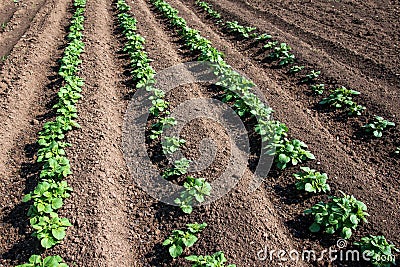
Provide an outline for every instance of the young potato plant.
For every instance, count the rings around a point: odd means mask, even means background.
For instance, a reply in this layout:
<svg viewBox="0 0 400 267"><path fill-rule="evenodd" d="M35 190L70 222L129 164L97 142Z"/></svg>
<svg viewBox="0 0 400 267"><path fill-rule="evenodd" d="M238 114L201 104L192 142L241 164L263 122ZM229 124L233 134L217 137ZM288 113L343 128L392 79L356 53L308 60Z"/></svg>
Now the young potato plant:
<svg viewBox="0 0 400 267"><path fill-rule="evenodd" d="M33 204L30 208L28 212L28 216L32 217L51 213L62 207L64 198L65 199L71 196L68 192L72 192L72 188L68 186L67 181L42 180L36 187L34 191L24 196L23 202L27 202L33 200Z"/></svg>
<svg viewBox="0 0 400 267"><path fill-rule="evenodd" d="M174 200L175 204L179 205L183 212L188 214L192 213L193 209L192 205L195 200L200 203L204 202L205 196L209 196L211 192L211 185L203 178L196 178L188 176L184 185L185 191L181 192L180 197Z"/></svg>
<svg viewBox="0 0 400 267"><path fill-rule="evenodd" d="M163 130L170 128L177 124L177 122L175 118L173 117L164 117L166 118L161 118L158 122L152 125L152 128L150 138L151 139L153 140L158 138L163 132Z"/></svg>
<svg viewBox="0 0 400 267"><path fill-rule="evenodd" d="M63 204L63 200L69 197L69 194L72 190L64 180L71 172L70 163L66 155L64 148L71 145L63 141L66 133L74 128L80 128L79 124L75 120L77 117L77 110L75 104L82 97L80 93L84 84L83 79L76 75L82 62L80 56L84 49L84 44L81 40L83 37L84 14L86 0L74 0L75 11L71 21L67 37L68 43L61 60L61 65L58 73L63 78L63 85L57 94L58 98L58 102L53 107L57 115L54 121L46 122L40 132L38 141L39 147L37 154L37 161L43 163L42 171L40 173L41 180L33 191L28 194L23 198L23 202L33 201L33 203L28 211L28 215L30 219L30 224L34 230L32 235L40 240L41 246L47 249L52 247L61 241L65 236L66 227L72 226L67 218L59 218L56 212ZM66 266L58 256L48 257L43 260L38 256L32 256L29 263L22 266Z"/></svg>
<svg viewBox="0 0 400 267"><path fill-rule="evenodd" d="M301 81L302 83L306 83L308 84L312 83L320 76L321 72L322 71L317 71L313 70L305 76Z"/></svg>
<svg viewBox="0 0 400 267"><path fill-rule="evenodd" d="M209 4L203 1L196 0L196 4L200 7L212 18L218 20L217 22L218 24L221 18L221 14L216 11L212 9L212 5Z"/></svg>
<svg viewBox="0 0 400 267"><path fill-rule="evenodd" d="M185 259L194 263L192 266L193 267L236 267L236 265L232 264L230 264L226 265L227 261L223 252L219 251L210 256L211 255L202 256L201 254L200 256L192 255L185 257Z"/></svg>
<svg viewBox="0 0 400 267"><path fill-rule="evenodd" d="M396 154L400 154L400 147L397 147L394 153Z"/></svg>
<svg viewBox="0 0 400 267"><path fill-rule="evenodd" d="M353 96L361 95L360 94L360 92L354 90L348 89L347 88L342 86L332 91L330 95L318 103L321 105L327 105L333 107L337 109L343 109L347 110L349 116L350 115L361 115L362 111L366 109L364 106L359 105L353 101Z"/></svg>
<svg viewBox="0 0 400 267"><path fill-rule="evenodd" d="M236 34L241 37L246 39L257 36L258 35L254 34L256 35L250 34L256 30L256 28L254 27L246 27L241 25L236 21L227 21L225 24L225 26L229 32Z"/></svg>
<svg viewBox="0 0 400 267"><path fill-rule="evenodd" d="M288 73L291 74L295 74L299 72L305 68L304 66L299 66L295 65L297 66L293 66L289 69Z"/></svg>
<svg viewBox="0 0 400 267"><path fill-rule="evenodd" d="M273 51L268 55L268 58L272 60L280 60L278 64L282 66L287 65L292 63L295 61L295 57L294 55L290 53L291 49L291 48L288 44L284 43L280 43L280 44L273 47Z"/></svg>
<svg viewBox="0 0 400 267"><path fill-rule="evenodd" d="M400 252L400 250L396 248L393 244L389 244L384 236L376 236L370 235L365 237L364 237L358 242L354 242L354 244L360 247L362 253L370 260L373 266L382 267L389 267L395 265L395 257L394 252Z"/></svg>
<svg viewBox="0 0 400 267"><path fill-rule="evenodd" d="M163 153L169 155L175 153L182 145L186 143L186 140L174 137L165 137L163 141L162 142Z"/></svg>
<svg viewBox="0 0 400 267"><path fill-rule="evenodd" d="M167 246L170 254L172 258L177 258L183 253L184 249L193 246L197 242L198 238L196 234L200 233L207 225L206 223L199 224L195 223L193 224L187 224L187 231L179 230L173 230L172 235L167 238L162 244L163 246Z"/></svg>
<svg viewBox="0 0 400 267"><path fill-rule="evenodd" d="M305 214L310 214L314 216L314 222L309 228L311 232L315 232L324 231L325 233L332 234L339 232L340 236L345 239L349 239L351 236L353 231L358 227L361 222L367 222L366 216L369 216L366 205L362 202L357 200L354 196L347 195L342 193L343 197L332 197L332 201L327 203L320 202L310 209L305 211Z"/></svg>
<svg viewBox="0 0 400 267"><path fill-rule="evenodd" d="M308 167L301 167L301 172L294 174L294 176L297 180L296 185L295 183L297 190L299 190L304 191L312 193L319 193L323 192L326 193L330 191L330 186L326 183L328 178L327 174L318 172L315 170Z"/></svg>
<svg viewBox="0 0 400 267"><path fill-rule="evenodd" d="M66 234L66 229L72 225L67 218L62 218L58 217L57 213L52 212L47 216L39 216L31 217L30 222L33 229L35 229L33 236L38 238L40 240L42 247L48 249L61 242L64 238Z"/></svg>
<svg viewBox="0 0 400 267"><path fill-rule="evenodd" d="M49 256L43 259L38 255L33 255L29 258L29 262L24 264L18 265L15 267L68 267L68 265L62 261L64 260L59 256L58 255L54 256Z"/></svg>
<svg viewBox="0 0 400 267"><path fill-rule="evenodd" d="M174 167L166 169L163 173L162 176L163 178L167 179L174 176L178 176L186 174L191 162L191 161L185 158L181 158L183 159L177 160L174 163Z"/></svg>
<svg viewBox="0 0 400 267"><path fill-rule="evenodd" d="M307 160L314 160L315 157L310 151L306 150L308 146L302 141L295 139L291 140L284 138L277 142L266 146L269 148L268 155L275 155L275 161L277 168L282 170L288 167L288 164L294 165L294 166Z"/></svg>
<svg viewBox="0 0 400 267"><path fill-rule="evenodd" d="M384 119L384 118L379 116L375 116L373 121L363 126L363 127L367 133L372 133L375 137L379 138L383 136L383 131L387 129L389 127L395 127L395 123Z"/></svg>
<svg viewBox="0 0 400 267"><path fill-rule="evenodd" d="M261 34L255 37L255 41L260 42L258 43L266 41L272 38L272 36L268 34L264 33L262 34Z"/></svg>
<svg viewBox="0 0 400 267"><path fill-rule="evenodd" d="M324 92L325 88L325 84L317 84L315 85L310 85L311 90L315 93L319 95L322 95Z"/></svg>

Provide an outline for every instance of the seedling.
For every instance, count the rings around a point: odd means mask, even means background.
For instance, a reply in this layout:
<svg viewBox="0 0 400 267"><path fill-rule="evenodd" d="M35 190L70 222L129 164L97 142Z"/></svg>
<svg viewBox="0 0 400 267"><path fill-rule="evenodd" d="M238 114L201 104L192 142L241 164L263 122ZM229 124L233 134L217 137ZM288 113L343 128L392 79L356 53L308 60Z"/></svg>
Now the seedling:
<svg viewBox="0 0 400 267"><path fill-rule="evenodd" d="M297 165L297 164L310 159L315 159L315 156L311 152L307 150L307 145L303 142L297 139L289 140L286 137L273 144L266 146L271 149L266 153L270 155L275 155L275 160L277 168L282 170L288 167L288 164Z"/></svg>
<svg viewBox="0 0 400 267"><path fill-rule="evenodd" d="M150 137L150 139L157 139L163 132L163 130L167 129L177 124L176 119L173 117L164 117L166 118L161 118L160 121L152 125L152 129Z"/></svg>
<svg viewBox="0 0 400 267"><path fill-rule="evenodd" d="M8 56L6 55L4 55L0 57L0 61L3 62L5 62L7 60Z"/></svg>
<svg viewBox="0 0 400 267"><path fill-rule="evenodd" d="M183 159L177 160L174 163L174 167L166 169L162 174L163 178L167 179L173 176L178 176L186 174L188 169L191 162L191 161L185 158L181 158Z"/></svg>
<svg viewBox="0 0 400 267"><path fill-rule="evenodd" d="M172 154L176 152L182 145L186 143L187 142L183 139L181 139L174 137L165 137L165 138L162 142L162 144L163 150L165 154Z"/></svg>
<svg viewBox="0 0 400 267"><path fill-rule="evenodd" d="M353 96L361 95L360 94L360 92L354 90L348 89L347 88L342 86L332 91L330 95L318 103L321 105L328 105L337 109L343 109L347 110L349 115L361 115L361 112L366 109L364 106L359 105L353 101Z"/></svg>
<svg viewBox="0 0 400 267"><path fill-rule="evenodd" d="M193 246L196 241L197 243L198 237L195 235L199 233L208 225L205 223L199 224L195 223L193 224L187 224L187 231L177 230L173 230L171 236L162 243L163 246L168 246L171 257L176 258L180 256L183 253L184 249Z"/></svg>
<svg viewBox="0 0 400 267"><path fill-rule="evenodd" d="M265 45L262 47L265 49L271 49L280 43L276 41L270 41Z"/></svg>
<svg viewBox="0 0 400 267"><path fill-rule="evenodd" d="M375 116L374 120L371 122L363 126L363 127L367 133L373 133L374 136L378 138L382 137L383 133L383 131L389 127L395 127L395 123L384 119L384 118L379 116Z"/></svg>
<svg viewBox="0 0 400 267"><path fill-rule="evenodd" d="M208 255L204 256L200 255L201 256L192 255L185 257L186 260L194 262L195 263L191 266L194 267L235 267L237 266L233 264L225 265L227 261L222 251L220 251L210 256Z"/></svg>
<svg viewBox="0 0 400 267"><path fill-rule="evenodd" d="M246 27L241 25L236 21L229 21L225 23L226 28L232 33L237 34L243 38L249 38L254 35L251 35L251 32L255 31L257 29L254 27Z"/></svg>
<svg viewBox="0 0 400 267"><path fill-rule="evenodd" d="M394 153L396 154L400 154L400 147L397 147Z"/></svg>
<svg viewBox="0 0 400 267"><path fill-rule="evenodd" d="M15 267L67 267L69 266L65 263L63 263L63 259L59 256L58 255L54 256L49 256L43 259L38 255L33 255L29 258L29 262L24 264L18 265Z"/></svg>
<svg viewBox="0 0 400 267"><path fill-rule="evenodd" d="M366 217L370 215L366 213L367 209L366 205L362 202L357 200L354 196L347 195L342 192L343 197L332 197L332 201L328 203L321 202L317 204L310 209L305 211L305 214L310 214L314 216L314 222L309 228L311 232L315 232L324 231L325 233L332 234L339 232L342 238L347 239L351 237L353 231L358 227L361 222L367 222Z"/></svg>
<svg viewBox="0 0 400 267"><path fill-rule="evenodd" d="M255 39L255 41L259 42L263 42L272 38L272 36L268 34L264 33L260 35L258 35Z"/></svg>
<svg viewBox="0 0 400 267"><path fill-rule="evenodd" d="M295 74L299 72L305 68L304 66L296 66L298 65L291 67L288 72L290 74Z"/></svg>
<svg viewBox="0 0 400 267"><path fill-rule="evenodd" d="M323 94L325 89L325 85L323 84L318 84L314 85L311 85L310 87L313 92L319 95L322 95Z"/></svg>
<svg viewBox="0 0 400 267"><path fill-rule="evenodd" d="M63 203L63 199L67 199L70 195L69 192L71 192L72 188L68 186L66 181L57 182L53 180L44 180L38 184L34 190L34 191L24 196L23 202L27 202L33 200L34 204L30 208L27 215L31 217L40 215L49 214L53 212L62 207Z"/></svg>
<svg viewBox="0 0 400 267"><path fill-rule="evenodd" d="M1 28L3 31L7 26L7 22L3 22L3 24L2 22L0 26Z"/></svg>
<svg viewBox="0 0 400 267"><path fill-rule="evenodd" d="M211 185L203 178L196 178L188 176L184 185L185 190L181 193L179 198L175 199L175 204L179 205L183 212L189 214L193 211L192 205L194 200L200 203L204 202L204 197L210 195L211 189Z"/></svg>
<svg viewBox="0 0 400 267"><path fill-rule="evenodd" d="M315 170L308 167L301 167L302 172L301 172L294 174L294 176L298 181L296 182L296 186L297 190L299 190L314 193L328 192L330 189L329 185L326 183L328 178L327 174L318 172Z"/></svg>
<svg viewBox="0 0 400 267"><path fill-rule="evenodd" d="M361 238L361 242L354 242L354 244L360 246L361 252L366 257L370 260L373 266L384 267L389 267L395 264L395 256L392 252L400 252L400 250L396 248L393 244L389 244L384 236L376 236L371 235Z"/></svg>
<svg viewBox="0 0 400 267"><path fill-rule="evenodd" d="M311 83L313 82L320 76L321 72L322 71L318 71L312 70L311 72L304 77L301 81L303 83Z"/></svg>
<svg viewBox="0 0 400 267"><path fill-rule="evenodd" d="M65 236L67 227L72 226L68 219L64 218L59 218L56 213L52 212L49 216L35 216L30 219L30 223L33 229L35 229L33 236L38 238L41 242L42 247L48 249L61 242L61 241Z"/></svg>

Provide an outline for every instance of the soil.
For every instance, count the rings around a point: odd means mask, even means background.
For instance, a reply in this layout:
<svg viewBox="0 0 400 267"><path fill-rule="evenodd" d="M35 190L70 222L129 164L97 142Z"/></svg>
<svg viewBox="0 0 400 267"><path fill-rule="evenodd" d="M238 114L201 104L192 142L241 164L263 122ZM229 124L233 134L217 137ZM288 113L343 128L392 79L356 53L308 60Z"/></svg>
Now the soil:
<svg viewBox="0 0 400 267"><path fill-rule="evenodd" d="M113 0L88 1L84 33L86 46L80 74L85 80L82 99L78 105L80 129L73 131L66 137L73 146L67 150L73 173L67 180L75 190L59 213L69 218L73 224L62 244L44 252L32 236L27 216L28 205L21 203L22 196L36 186L40 167L35 162L37 134L45 122L53 118L52 106L60 83L57 73L58 63L66 43L65 36L71 13L72 1L50 0L21 1L17 4L0 2L0 17L10 22L0 36L0 52L9 55L0 71L0 144L0 170L3 175L0 192L5 197L0 200L0 266L12 266L25 262L32 253L59 254L71 266L190 266L183 259L172 260L161 244L173 229L184 228L186 223L207 222L208 226L199 236L199 241L183 254L209 254L223 250L229 262L242 266L363 266L367 263L339 262L292 262L260 261L256 254L265 247L269 250L314 249L319 252L336 244L337 236L315 235L309 234L310 217L302 215L303 210L328 197L302 195L296 191L292 174L298 171L298 166L282 172L273 169L264 183L255 192L247 192L254 170L254 163L250 162L237 186L217 201L195 209L191 215L184 215L179 208L158 202L138 187L129 171L122 152L122 126L134 83L129 77L129 59L121 51L125 41L117 26ZM259 31L269 33L277 40L291 44L300 64L323 73L321 79L330 88L341 85L361 91L359 102L367 107L367 112L360 117L347 119L339 112L318 108L318 100L306 86L298 83L299 76L289 76L286 71L265 60L266 54L260 52L259 45L235 38L216 25L190 1L169 0L190 25L212 41L214 46L225 53L227 62L253 80L274 111L276 118L288 125L291 138L298 138L307 143L317 160L306 165L328 173L333 194L338 196L340 190L353 195L368 205L370 216L369 223L360 227L350 241L368 234L383 234L400 248L399 179L400 159L391 153L400 143L398 126L377 141L360 133L360 127L377 114L400 124L400 73L398 52L399 42L399 4L395 1L380 2L351 0L338 2L314 1L276 1L272 3L258 0L210 1L225 18L258 27ZM153 60L151 64L157 72L180 63L196 60L196 56L188 52L176 34L146 0L138 0L131 4L134 17L138 20L138 31L146 40L146 51ZM219 124L206 119L198 119L183 128L181 135L187 142L183 150L185 157L194 160L200 158L199 143L206 138L214 140L216 154L214 162L204 171L193 173L211 181L223 172L231 154L231 144L224 128ZM217 88L201 84L180 86L166 96L172 107L192 98L219 98ZM142 146L160 171L171 164L158 156L161 152L159 143L149 141ZM258 140L250 130L254 122L245 118L246 127L250 131L252 158L257 159Z"/></svg>

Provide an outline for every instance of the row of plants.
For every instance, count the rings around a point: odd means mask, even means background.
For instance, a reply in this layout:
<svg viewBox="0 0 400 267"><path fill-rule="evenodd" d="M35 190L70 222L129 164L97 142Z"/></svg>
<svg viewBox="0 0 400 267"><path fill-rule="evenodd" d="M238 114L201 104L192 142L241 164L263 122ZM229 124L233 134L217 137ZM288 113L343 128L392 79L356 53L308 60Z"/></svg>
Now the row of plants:
<svg viewBox="0 0 400 267"><path fill-rule="evenodd" d="M40 240L41 246L45 249L49 249L59 243L65 238L67 228L72 225L67 218L58 217L57 211L63 206L65 199L69 197L72 189L65 180L72 173L69 160L66 155L65 148L72 144L65 142L65 134L75 128L80 128L79 124L75 120L77 116L76 104L81 97L82 86L84 85L83 79L78 76L79 67L83 61L79 58L84 49L83 35L86 0L74 0L74 12L67 37L68 43L61 60L61 65L58 73L62 79L63 85L58 92L58 102L52 107L56 112L56 116L54 120L45 123L38 139L39 149L37 153L37 162L43 165L40 174L40 181L34 190L23 197L23 202L32 202L28 212L31 227L34 229L33 236ZM62 262L61 256L50 256L43 259L38 255L32 255L26 264L19 265L19 267L41 266L52 267L64 267L68 265Z"/></svg>
<svg viewBox="0 0 400 267"><path fill-rule="evenodd" d="M281 43L272 40L272 36L266 33L261 33L254 27L240 25L237 21L228 21L224 22L220 13L212 8L212 5L204 1L197 0L196 5L202 9L212 19L221 27L225 29L230 33L244 39L252 39L258 43L267 41L266 45L262 45L263 49L272 51L266 57L271 61L278 61L278 65L282 67L287 65L297 63L296 57L290 51L293 49L286 43ZM366 110L365 106L361 105L354 101L354 97L360 95L360 92L341 86L340 87L330 90L329 95L320 101L319 105L335 109L343 110L349 116L360 116ZM383 131L389 127L395 127L394 123L386 120L376 115L369 123L363 126L367 134L371 134L378 138L382 137ZM325 91L325 84L316 82L321 73L320 71L312 70L300 79L300 83L308 84L311 90L318 95L322 95ZM295 65L288 70L288 74L295 74L302 71L306 67ZM375 125L377 129L375 131Z"/></svg>
<svg viewBox="0 0 400 267"><path fill-rule="evenodd" d="M136 89L145 88L151 95L149 98L152 104L149 110L150 114L158 121L152 125L150 139L154 140L159 139L164 130L177 124L176 119L170 115L169 109L169 104L165 99L165 92L155 87L156 82L155 77L156 73L150 64L151 61L144 49L145 39L136 32L136 25L137 21L129 14L130 8L124 0L118 0L116 5L118 12L118 20L126 41L124 48L130 59L131 73L136 85ZM204 202L206 196L210 195L211 189L211 185L203 178L195 178L188 175L184 184L184 189L174 202L180 207L184 213L189 214L193 212L193 201ZM200 224L196 223L187 225L187 230L174 230L171 235L163 242L163 246L168 247L169 253L173 259L181 256L185 248L188 248L194 245L198 239L197 235L208 225L205 223ZM226 261L223 252L218 252L210 256L201 256L191 255L185 258L189 261L193 262L193 267L223 266ZM185 158L174 161L174 166L163 171L162 178L169 179L179 176L186 175L191 161ZM163 153L167 155L173 154L181 148L186 142L184 139L166 136L161 142ZM234 265L229 265L229 267L234 267Z"/></svg>
<svg viewBox="0 0 400 267"><path fill-rule="evenodd" d="M212 63L214 73L221 78L217 84L224 88L225 94L224 98L226 102L232 102L239 116L251 115L257 117L258 123L254 131L260 134L264 141L270 141L266 147L269 154L275 156L276 166L280 169L284 169L290 165L296 165L310 159L315 159L314 155L309 152L306 145L297 139L289 140L287 136L288 128L281 122L270 120L270 116L273 110L265 106L258 97L250 92L251 88L255 86L253 83L234 71L223 59L224 55L213 47L210 41L200 35L198 31L189 27L184 19L178 16L178 11L163 0L151 0L155 7L170 23L182 38L187 48L196 53L198 61L208 61ZM304 213L314 215L314 222L310 227L310 231L316 232L322 231L329 234L339 233L344 239L349 239L361 222L367 222L366 218L368 214L366 205L352 196L342 193L342 197L332 197L329 203L320 202ZM300 190L315 193L326 192L330 190L327 180L327 174L318 172L307 167L301 167L302 172L295 174L297 180L296 187ZM367 236L358 243L363 251L369 247L373 265L381 266L385 264L391 264L394 257L390 257L388 262L377 261L373 259L382 259L381 255L391 255L395 247L375 242L377 240L387 240L382 236ZM314 81L320 72L314 72L305 77L304 82ZM286 51L291 50L286 47Z"/></svg>

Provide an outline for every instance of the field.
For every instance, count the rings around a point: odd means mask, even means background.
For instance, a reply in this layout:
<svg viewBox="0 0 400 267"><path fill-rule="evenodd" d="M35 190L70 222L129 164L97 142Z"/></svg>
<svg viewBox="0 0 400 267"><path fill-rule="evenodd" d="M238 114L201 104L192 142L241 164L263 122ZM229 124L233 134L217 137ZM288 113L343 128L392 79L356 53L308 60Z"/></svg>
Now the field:
<svg viewBox="0 0 400 267"><path fill-rule="evenodd" d="M384 0L309 1L209 0L204 2L193 0L135 0L126 2L130 9L125 7L123 0L18 0L2 0L0 4L0 168L2 175L0 192L0 266L9 267L27 263L32 255L50 256L59 255L68 266L192 266L186 255L210 255L222 250L228 263L238 266L379 266L367 262L337 259L330 262L326 254L323 260L286 260L276 252L270 260L270 250L296 251L313 250L319 256L324 249L358 250L357 242L367 235L382 236L400 249L400 56L400 5L398 1ZM192 213L149 196L137 182L142 173L132 170L146 164L143 154L148 156L155 169L164 174L171 165L163 152L163 144L159 136L151 137L153 126L184 102L196 98L218 99L233 106L248 133L250 153L244 168L232 171L239 183L219 198L209 203L205 192L205 205L194 206ZM181 63L196 61L202 56L211 61L209 55L203 56L204 48L223 53L224 60L217 58L215 64L227 64L257 85L257 97L264 98L273 111L273 120L289 129L279 136L278 144L297 138L309 146L303 150L312 153L295 164L279 165L277 156L268 174L254 192L248 190L262 152L261 137L251 104L244 107L238 97L219 86L200 83L181 85L164 95L170 106L147 117L144 141L131 148L138 153L126 159L126 112L142 80L153 80L152 75ZM223 186L213 183L230 167L229 162L239 149L220 122L204 117L184 125L180 134L185 142L177 146L186 159L209 161L207 168L188 172L191 176L202 177L213 185L211 192L223 192ZM309 231L315 217L303 212L319 202L330 203L330 196L342 197L342 192L353 196L368 207L367 223L358 222L351 230L351 238L340 228L333 234ZM199 238L192 247L188 245L181 256L173 259L164 242L174 230L185 230L188 223L208 223L206 228L195 235ZM56 184L66 181L73 190L40 211L33 197L22 201L44 178ZM330 191L313 193L297 189L295 174L301 171L300 166L306 166L327 174ZM70 220L49 233L50 238L34 237L36 220L52 215ZM319 102L334 95L334 90L343 87L355 90L348 102L335 106ZM367 124L374 121L380 115L389 125L380 132L368 132ZM182 186L187 178L187 169L165 178ZM62 133L44 129L58 118L64 118ZM60 146L57 156L41 153L42 149L50 146L52 139ZM204 155L203 139L212 140L213 155ZM53 173L42 174L53 158L59 162ZM191 106L190 110L207 113L208 108ZM399 254L392 246L393 262L399 263ZM126 44L134 38L136 46L128 48ZM355 220L361 220L363 211L359 209ZM145 78L137 76L147 66ZM132 59L140 53L140 65ZM193 35L190 28L198 30L201 35ZM324 84L324 90L317 92L318 84ZM169 13L168 5L180 13ZM234 134L241 135L240 129L235 129ZM156 99L165 104L163 96ZM195 266L226 266L200 264ZM204 42L197 46L193 40ZM61 92L69 85L69 92ZM79 85L72 86L71 79ZM264 33L265 39L257 40Z"/></svg>

